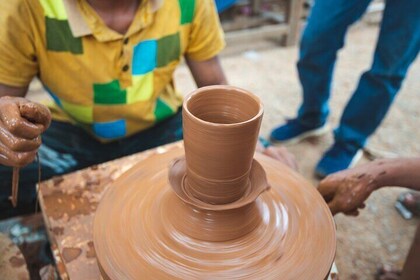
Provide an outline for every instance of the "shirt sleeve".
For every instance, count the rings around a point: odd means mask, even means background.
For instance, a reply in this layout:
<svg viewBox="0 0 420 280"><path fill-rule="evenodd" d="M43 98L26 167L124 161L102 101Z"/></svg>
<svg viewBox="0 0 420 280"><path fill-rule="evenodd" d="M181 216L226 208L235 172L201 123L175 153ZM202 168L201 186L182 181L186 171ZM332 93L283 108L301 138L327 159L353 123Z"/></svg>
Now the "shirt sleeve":
<svg viewBox="0 0 420 280"><path fill-rule="evenodd" d="M190 33L188 46L186 50L186 57L199 61L207 60L217 55L225 46L224 34L220 24L218 14L213 0L195 0L196 5Z"/></svg>
<svg viewBox="0 0 420 280"><path fill-rule="evenodd" d="M6 85L20 87L27 86L38 71L38 65L35 50L33 35L31 31L31 19L29 9L26 2L22 0L15 0L13 1L0 1L0 83Z"/></svg>

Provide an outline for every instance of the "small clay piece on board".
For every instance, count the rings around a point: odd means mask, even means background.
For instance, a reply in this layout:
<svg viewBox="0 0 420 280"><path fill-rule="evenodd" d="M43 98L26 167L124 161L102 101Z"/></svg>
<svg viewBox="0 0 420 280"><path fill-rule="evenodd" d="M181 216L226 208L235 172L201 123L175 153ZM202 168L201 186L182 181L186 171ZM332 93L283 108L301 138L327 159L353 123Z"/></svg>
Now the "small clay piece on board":
<svg viewBox="0 0 420 280"><path fill-rule="evenodd" d="M184 101L184 124L185 154L181 148L162 153L158 153L139 163L116 180L103 197L95 215L93 236L96 255L103 279L307 279L321 280L326 278L334 259L336 242L334 222L328 207L315 188L299 175L278 161L259 154L253 159L263 109L258 98L243 90L225 86L213 86L197 90Z"/></svg>
<svg viewBox="0 0 420 280"><path fill-rule="evenodd" d="M68 263L74 260L80 256L82 252L83 251L79 248L77 248L65 247L62 252L62 255L65 262Z"/></svg>

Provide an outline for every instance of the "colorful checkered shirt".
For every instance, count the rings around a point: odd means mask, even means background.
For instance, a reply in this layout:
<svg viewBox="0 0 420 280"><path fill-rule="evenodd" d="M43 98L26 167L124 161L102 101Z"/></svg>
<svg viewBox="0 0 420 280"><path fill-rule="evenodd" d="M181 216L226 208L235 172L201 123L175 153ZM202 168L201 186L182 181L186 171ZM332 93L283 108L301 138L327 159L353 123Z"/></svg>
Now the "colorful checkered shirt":
<svg viewBox="0 0 420 280"><path fill-rule="evenodd" d="M86 0L12 0L0 2L0 84L20 87L27 86L36 74L57 105L52 110L54 119L71 121L75 124L80 125L100 140L108 141L128 136L145 129L175 114L182 103L182 97L174 90L173 73L183 55L198 61L210 59L219 53L224 46L223 34L213 0L165 0L160 4L152 0L143 0L128 31L123 35L108 28Z"/></svg>

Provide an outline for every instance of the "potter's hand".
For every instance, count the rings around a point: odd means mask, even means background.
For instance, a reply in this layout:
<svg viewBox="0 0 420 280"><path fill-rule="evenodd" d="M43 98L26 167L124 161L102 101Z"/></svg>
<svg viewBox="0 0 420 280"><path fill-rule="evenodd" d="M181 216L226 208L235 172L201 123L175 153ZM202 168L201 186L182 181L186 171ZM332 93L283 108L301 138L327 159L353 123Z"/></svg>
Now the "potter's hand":
<svg viewBox="0 0 420 280"><path fill-rule="evenodd" d="M296 171L298 171L298 166L295 158L294 155L289 152L286 148L281 146L279 147L270 146L266 148L265 148L262 153L268 156L278 160Z"/></svg>
<svg viewBox="0 0 420 280"><path fill-rule="evenodd" d="M17 167L21 167L26 165L34 160L37 151L41 143L41 139L40 135L49 127L51 120L51 116L47 107L37 103L31 102L24 98L4 96L0 98L0 164Z"/></svg>
<svg viewBox="0 0 420 280"><path fill-rule="evenodd" d="M333 215L341 212L347 215L357 216L359 213L359 208L364 208L365 206L364 202L373 191L377 189L377 182L374 175L377 172L370 172L370 168L365 166L347 170L332 174L320 182L318 190L326 201Z"/></svg>
<svg viewBox="0 0 420 280"><path fill-rule="evenodd" d="M298 166L296 161L294 155L289 152L285 147L279 146L272 146L268 144L267 143L267 147L264 147L263 143L261 143L263 140L264 144L269 142L265 141L267 140L261 139L257 142L256 151L266 155L277 160L278 160L289 167L297 171L298 171Z"/></svg>

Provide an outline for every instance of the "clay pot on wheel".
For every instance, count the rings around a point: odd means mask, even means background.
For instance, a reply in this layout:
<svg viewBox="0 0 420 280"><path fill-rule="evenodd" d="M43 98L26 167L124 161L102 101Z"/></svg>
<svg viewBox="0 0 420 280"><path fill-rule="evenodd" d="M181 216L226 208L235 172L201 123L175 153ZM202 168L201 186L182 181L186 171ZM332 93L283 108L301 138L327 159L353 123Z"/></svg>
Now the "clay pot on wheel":
<svg viewBox="0 0 420 280"><path fill-rule="evenodd" d="M212 204L224 204L233 202L241 198L250 187L249 177L263 114L263 108L259 99L246 91L228 86L212 86L199 89L185 99L183 106L183 116L184 142L187 171L186 183L192 195L202 201Z"/></svg>
<svg viewBox="0 0 420 280"><path fill-rule="evenodd" d="M329 272L334 259L336 242L334 222L328 207L316 189L301 176L276 160L260 154L254 154L263 112L261 103L257 97L244 90L228 86L212 86L196 90L186 98L183 105L184 147L171 148L163 152L163 148L137 164L113 182L103 197L97 209L94 223L93 238L98 263L103 279L264 279L323 280Z"/></svg>

